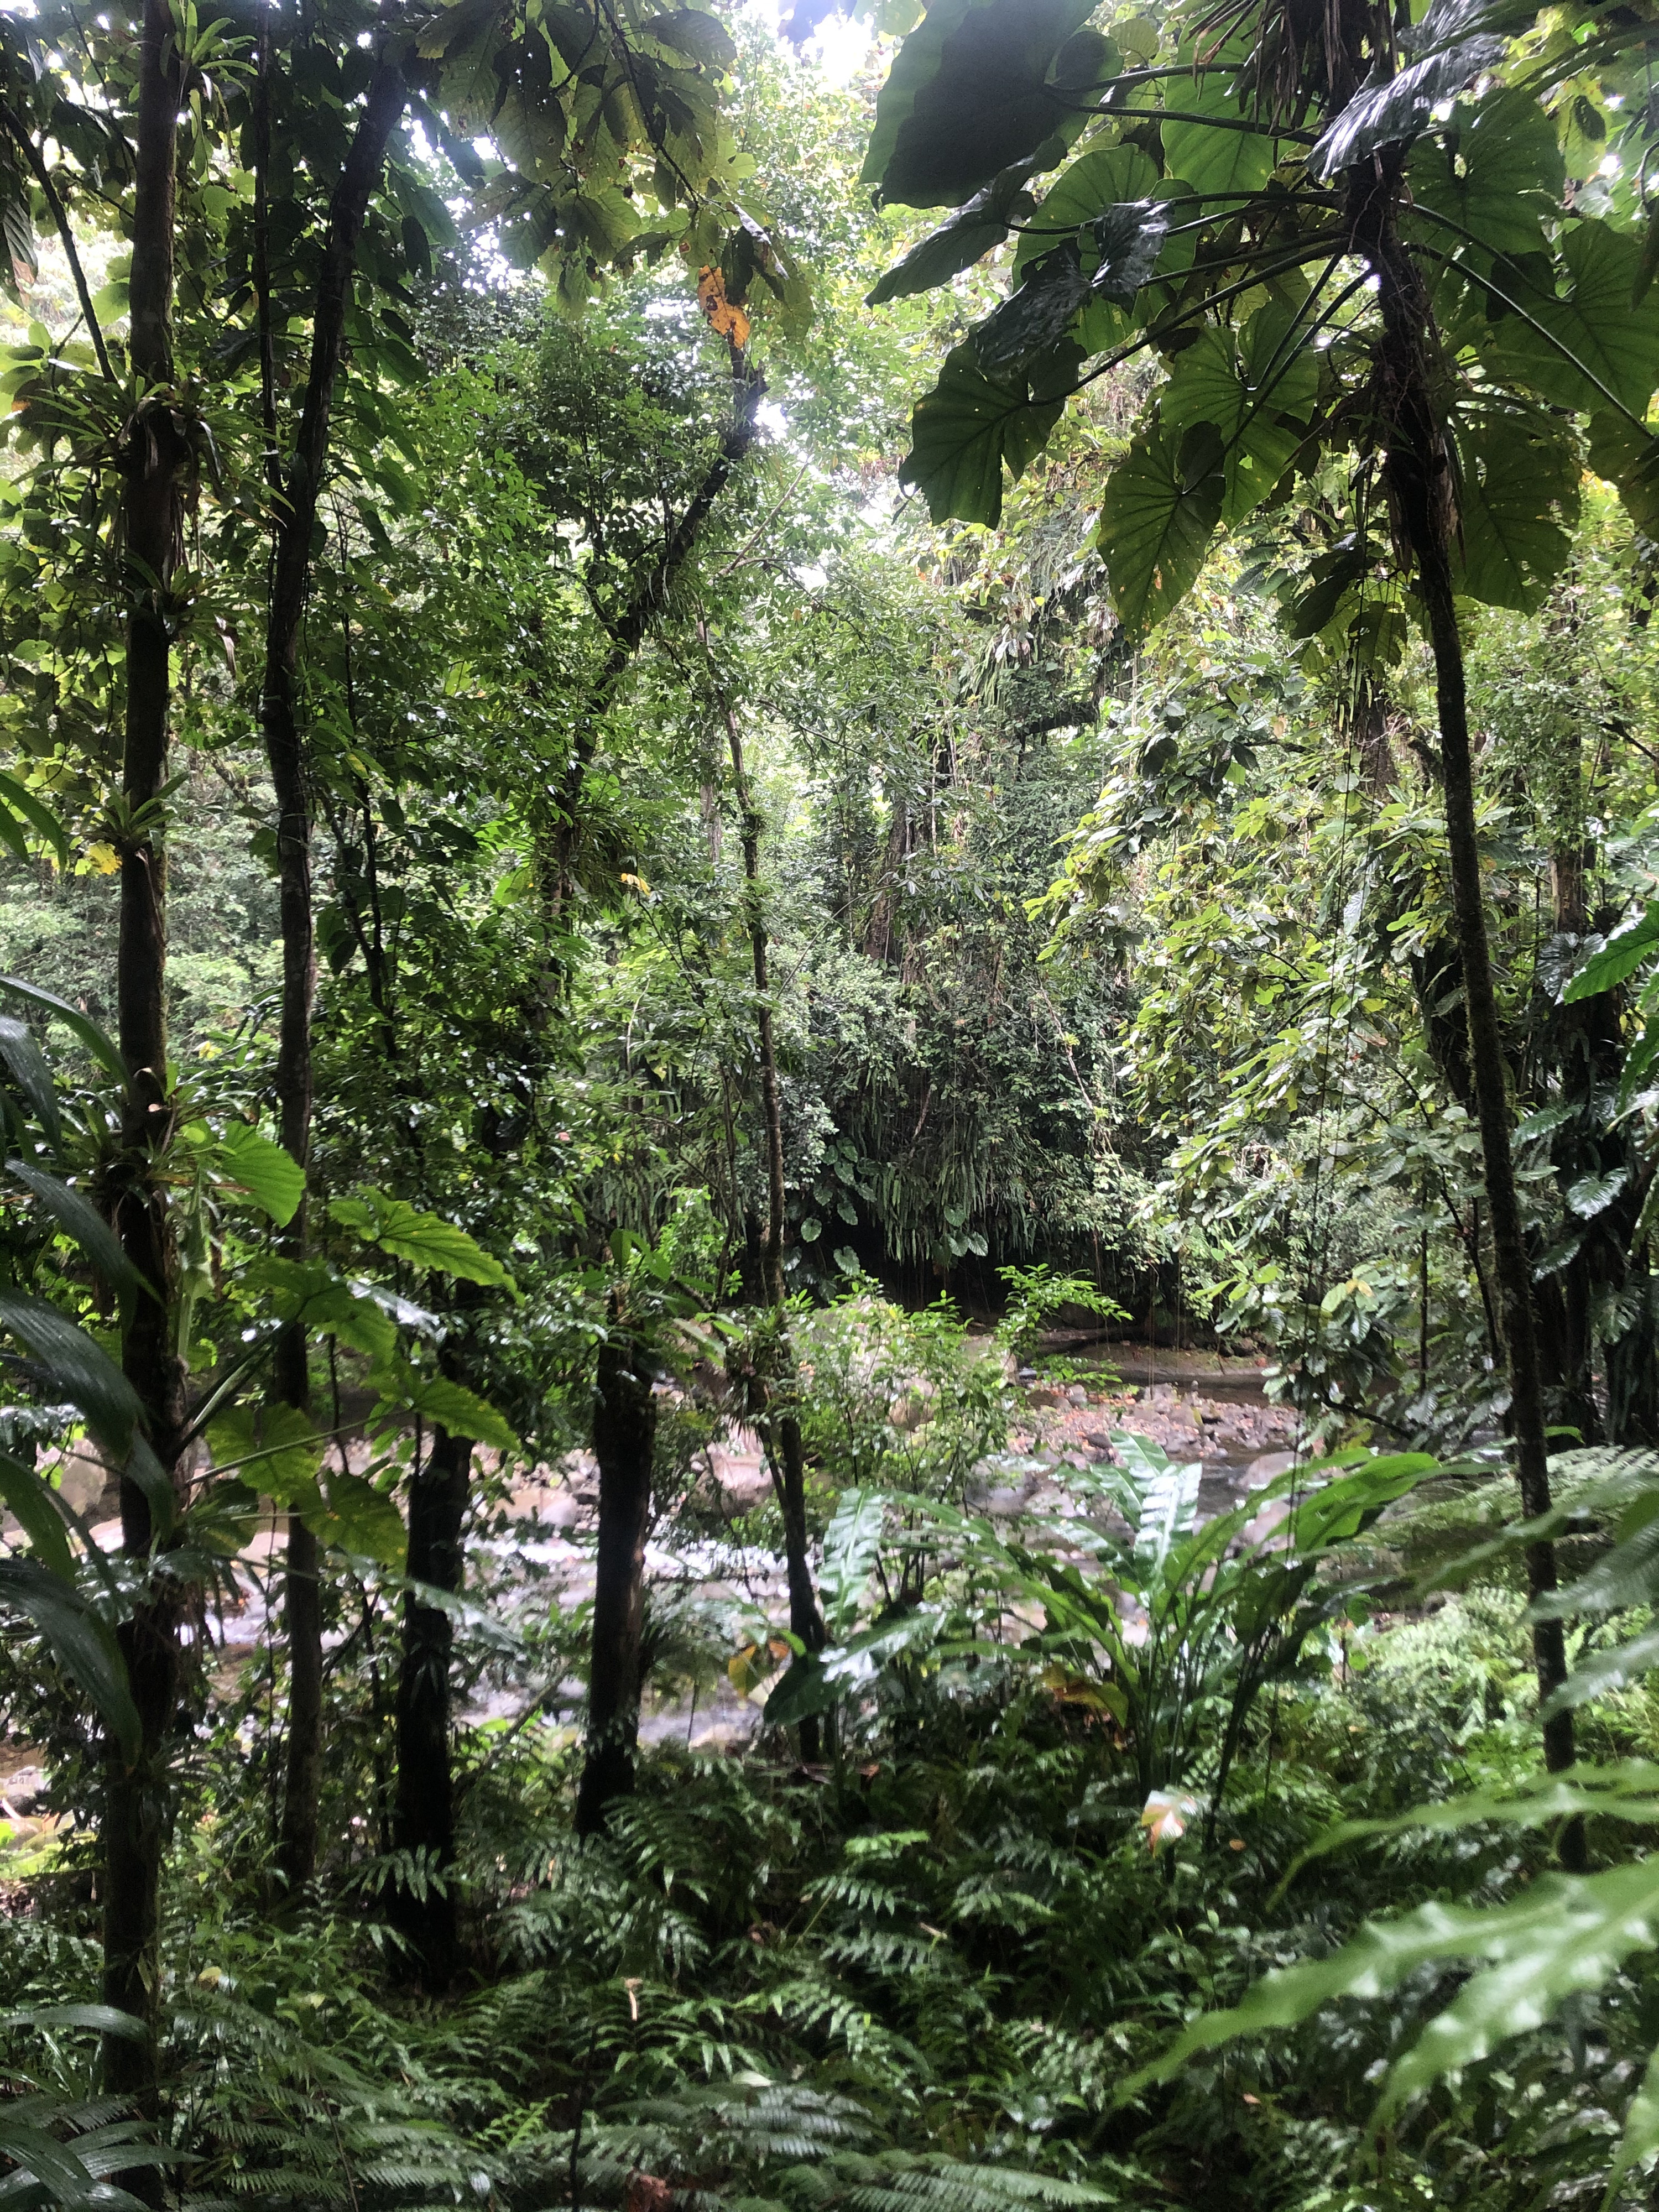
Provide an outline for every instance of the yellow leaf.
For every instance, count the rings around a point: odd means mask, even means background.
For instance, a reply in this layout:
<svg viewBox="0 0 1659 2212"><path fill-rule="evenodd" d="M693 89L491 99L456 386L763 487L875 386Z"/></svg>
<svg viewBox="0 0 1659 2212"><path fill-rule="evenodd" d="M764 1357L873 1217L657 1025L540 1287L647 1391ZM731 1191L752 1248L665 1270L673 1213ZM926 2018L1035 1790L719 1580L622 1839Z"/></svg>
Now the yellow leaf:
<svg viewBox="0 0 1659 2212"><path fill-rule="evenodd" d="M120 866L120 856L113 847L106 843L99 842L88 846L85 856L85 863L92 871L105 876L116 872Z"/></svg>
<svg viewBox="0 0 1659 2212"><path fill-rule="evenodd" d="M726 299L723 274L720 268L706 265L700 270L697 288L698 302L713 331L718 335L726 337L735 350L741 350L748 343L751 325L744 309Z"/></svg>

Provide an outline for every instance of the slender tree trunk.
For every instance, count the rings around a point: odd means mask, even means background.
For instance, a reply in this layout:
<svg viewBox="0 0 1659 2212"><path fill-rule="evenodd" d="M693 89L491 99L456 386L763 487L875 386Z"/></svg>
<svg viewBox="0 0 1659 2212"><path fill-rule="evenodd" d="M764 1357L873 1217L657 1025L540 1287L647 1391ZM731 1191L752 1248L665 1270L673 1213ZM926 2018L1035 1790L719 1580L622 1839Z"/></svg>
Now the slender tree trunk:
<svg viewBox="0 0 1659 2212"><path fill-rule="evenodd" d="M734 784L740 811L747 917L755 989L768 1176L768 1219L761 1262L769 1301L778 1318L781 1357L787 1367L793 1365L784 1320L787 1299L783 1263L785 1219L785 1162L781 1101L769 967L769 939L759 887L760 817L747 773L739 724L728 699L723 705ZM809 1653L823 1649L824 1627L811 1574L805 1508L804 1449L798 1419L786 1408L772 1425L774 1450L769 1454L783 1522L791 1632ZM821 1733L817 1718L810 1716L799 1724L802 1760L812 1764L821 1754Z"/></svg>
<svg viewBox="0 0 1659 2212"><path fill-rule="evenodd" d="M312 1036L315 961L311 858L312 809L299 708L299 640L310 574L312 538L327 455L332 406L343 356L358 240L407 94L401 71L384 61L377 68L333 197L314 310L311 360L295 450L281 479L260 713L275 794L283 981L276 1085L282 1142L301 1170L308 1169L313 1097ZM279 1866L289 1893L304 1888L314 1873L322 1748L322 1618L319 1547L296 1515L289 1520L283 1605L291 1668L284 1793L279 1841ZM304 1413L309 1410L308 1362L304 1328L296 1322L285 1330L277 1347L274 1380L279 1401ZM276 471L264 239L256 236L268 451ZM308 1239L305 1198L280 1238L286 1256L302 1260ZM268 78L262 65L258 124L261 156L268 146Z"/></svg>
<svg viewBox="0 0 1659 2212"><path fill-rule="evenodd" d="M619 1304L613 1299L611 1333L599 1352L592 1442L599 1472L599 1535L589 1692L587 1748L577 1801L575 1824L578 1835L590 1835L603 1828L609 1803L634 1787L641 1695L645 1549L650 1509L656 1406L636 1346L623 1331Z"/></svg>
<svg viewBox="0 0 1659 2212"><path fill-rule="evenodd" d="M1418 272L1394 232L1392 208L1399 187L1397 149L1353 172L1352 214L1357 243L1377 276L1384 332L1377 362L1376 395L1386 447L1385 477L1397 528L1414 562L1435 666L1455 923L1465 991L1472 1080L1481 1140L1501 1328L1510 1384L1510 1421L1522 1507L1528 1518L1547 1513L1551 1504L1544 1408L1529 1266L1513 1169L1506 1066L1486 924L1462 646L1456 619L1450 557L1453 479L1444 439L1434 407L1427 350L1430 311ZM1540 1701L1566 1680L1564 1632L1559 1619L1533 1624L1534 1655ZM1574 1763L1574 1732L1571 1711L1562 1710L1542 1723L1546 1765L1556 1771ZM1527 1547L1526 1566L1532 1599L1547 1597L1558 1587L1553 1546L1541 1540ZM1575 1823L1563 1834L1563 1863L1583 1866L1583 1827Z"/></svg>
<svg viewBox="0 0 1659 2212"><path fill-rule="evenodd" d="M181 538L183 483L189 449L170 396L178 68L167 0L146 0L141 43L129 355L137 392L125 455L123 512L130 596L122 795L133 819L122 854L117 989L119 1042L129 1078L123 1116L118 1229L129 1258L160 1295L134 1298L122 1346L122 1365L139 1399L147 1437L163 1468L176 1478L186 1425L183 1363L175 1343L177 1255L159 1159L172 1137L172 1113L167 1072L165 839L156 805L167 777L171 679L169 588ZM157 2092L159 1883L168 1819L168 1741L178 1689L179 1656L176 1601L151 1590L118 1632L143 1727L138 1761L130 1771L111 1756L104 1815L104 2001L147 2023L145 2041L106 2037L102 2057L107 2088L153 2112ZM137 1560L149 1553L154 1529L145 1492L125 1474L119 1493L125 1549ZM159 2184L149 2168L124 2178L132 2193L159 2202Z"/></svg>
<svg viewBox="0 0 1659 2212"><path fill-rule="evenodd" d="M449 1613L410 1591L404 1597L403 1649L396 1699L397 1777L393 1817L393 1848L420 1858L419 1870L392 1892L394 1919L419 1955L422 1980L434 1991L447 1987L457 1965L457 1910L453 1879L455 1827L451 1741L450 1660L453 1633ZM462 1528L469 1494L471 1443L437 1427L426 1462L412 1480L410 1492L407 1575L438 1590L459 1595L464 1582Z"/></svg>

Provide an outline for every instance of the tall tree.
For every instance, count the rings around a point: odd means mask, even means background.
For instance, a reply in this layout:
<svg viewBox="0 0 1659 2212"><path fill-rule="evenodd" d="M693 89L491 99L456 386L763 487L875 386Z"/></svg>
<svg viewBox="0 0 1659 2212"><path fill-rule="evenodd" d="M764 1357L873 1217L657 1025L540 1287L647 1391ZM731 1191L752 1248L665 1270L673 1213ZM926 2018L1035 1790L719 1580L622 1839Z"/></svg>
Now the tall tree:
<svg viewBox="0 0 1659 2212"><path fill-rule="evenodd" d="M128 601L118 989L118 1042L127 1071L116 1222L126 1257L155 1294L131 1299L122 1344L122 1366L137 1396L150 1449L168 1481L179 1480L186 1425L184 1359L178 1340L176 1243L161 1164L173 1133L167 1026L167 850L164 819L172 694L173 577L180 556L191 445L173 377L175 169L185 67L167 0L145 0L140 38L128 349L132 398L124 469L123 527ZM130 1468L121 1477L123 1543L149 1583L119 1633L143 1729L138 1758L130 1765L112 1752L105 1813L104 2001L147 2024L147 2039L106 2036L104 2064L110 2087L152 2109L155 2093L160 1876L169 1802L165 1754L179 1689L179 1595L155 1573L152 1555L159 1534L155 1490Z"/></svg>

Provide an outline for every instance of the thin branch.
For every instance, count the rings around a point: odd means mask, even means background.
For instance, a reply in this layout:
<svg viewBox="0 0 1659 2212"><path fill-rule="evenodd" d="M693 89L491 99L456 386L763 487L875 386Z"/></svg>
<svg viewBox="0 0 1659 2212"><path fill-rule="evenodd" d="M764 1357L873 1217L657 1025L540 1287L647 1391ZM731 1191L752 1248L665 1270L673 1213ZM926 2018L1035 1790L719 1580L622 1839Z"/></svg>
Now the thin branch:
<svg viewBox="0 0 1659 2212"><path fill-rule="evenodd" d="M88 333L104 379L112 384L117 380L93 307L92 299L64 207L34 139L15 112L8 107L0 112L40 187L46 200L71 273Z"/></svg>

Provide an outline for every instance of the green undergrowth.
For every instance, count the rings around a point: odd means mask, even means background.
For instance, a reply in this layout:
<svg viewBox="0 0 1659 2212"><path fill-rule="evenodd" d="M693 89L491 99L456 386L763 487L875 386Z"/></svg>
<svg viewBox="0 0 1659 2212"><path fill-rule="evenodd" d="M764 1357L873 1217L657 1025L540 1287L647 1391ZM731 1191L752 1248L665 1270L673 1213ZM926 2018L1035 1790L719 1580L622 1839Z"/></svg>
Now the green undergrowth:
<svg viewBox="0 0 1659 2212"><path fill-rule="evenodd" d="M1506 1592L1482 1589L1414 1620L1346 1628L1323 1677L1262 1698L1212 1828L1195 1808L1183 1832L1150 1850L1124 1747L1110 1720L1030 1685L981 1699L920 1686L878 1742L822 1771L799 1769L775 1734L739 1756L654 1749L605 1840L579 1846L569 1830L572 1754L551 1729L471 1741L465 1887L469 1971L446 2000L413 1996L362 1868L313 1907L270 1911L253 1801L230 1794L235 1744L205 1743L167 1893L168 2136L185 2205L543 2208L656 2204L642 2176L698 2210L1001 2212L1024 2203L1284 2207L1502 2206L1592 2202L1635 2057L1652 2039L1659 1982L1619 1977L1596 1999L1424 2099L1382 2136L1368 2127L1378 2070L1448 1992L1444 1973L1420 1974L1387 2009L1345 1999L1290 2034L1236 2043L1130 2103L1118 2093L1194 2012L1236 2002L1262 1971L1331 1950L1366 1917L1449 1894L1475 1905L1513 1899L1550 1862L1548 1835L1480 1828L1403 1834L1318 1859L1285 1881L1303 1849L1329 1826L1530 1774L1535 1721L1521 1611ZM95 1905L70 1845L0 1927L4 2001L15 2008L95 1996ZM11 2060L41 2092L87 2095L85 2036L25 2030ZM1635 1692L1605 1706L1588 1747L1602 1757L1650 1751L1652 1713Z"/></svg>

